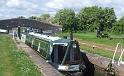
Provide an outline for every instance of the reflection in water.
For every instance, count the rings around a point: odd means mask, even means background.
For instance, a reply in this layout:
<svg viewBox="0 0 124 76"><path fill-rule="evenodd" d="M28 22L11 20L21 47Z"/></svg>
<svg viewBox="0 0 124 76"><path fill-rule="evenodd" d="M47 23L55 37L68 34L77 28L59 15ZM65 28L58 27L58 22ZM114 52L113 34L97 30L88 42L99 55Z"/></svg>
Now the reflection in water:
<svg viewBox="0 0 124 76"><path fill-rule="evenodd" d="M93 76L105 76L104 73L103 73L96 71L95 70L95 75Z"/></svg>
<svg viewBox="0 0 124 76"><path fill-rule="evenodd" d="M95 65L94 64L95 69L94 76L105 76L104 70L99 67Z"/></svg>
<svg viewBox="0 0 124 76"><path fill-rule="evenodd" d="M93 64L89 61L87 55L86 57L86 53L82 52L84 53L80 53L83 55L81 55L85 63L86 69L86 70L83 76L114 76L112 75L108 75L104 74L106 73L104 69L97 66Z"/></svg>
<svg viewBox="0 0 124 76"><path fill-rule="evenodd" d="M84 75L85 76L94 76L94 70L95 72L94 64L91 63L88 59L86 55L86 53L82 52L81 54L83 55L81 55L85 63L86 69Z"/></svg>

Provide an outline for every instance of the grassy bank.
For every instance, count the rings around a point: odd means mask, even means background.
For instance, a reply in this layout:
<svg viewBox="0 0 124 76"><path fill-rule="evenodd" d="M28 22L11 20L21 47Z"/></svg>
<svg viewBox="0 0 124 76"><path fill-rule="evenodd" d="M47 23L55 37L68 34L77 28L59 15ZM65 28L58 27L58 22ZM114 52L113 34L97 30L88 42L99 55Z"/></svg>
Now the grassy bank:
<svg viewBox="0 0 124 76"><path fill-rule="evenodd" d="M96 34L94 33L76 33L74 34L75 38L78 38L82 40L94 42L100 44L104 44L110 46L116 46L117 43L120 43L124 45L124 39L114 38L116 39L111 39L111 40L107 38L103 38L99 39L101 38L96 38ZM123 35L109 35L112 37L123 37Z"/></svg>
<svg viewBox="0 0 124 76"><path fill-rule="evenodd" d="M7 35L4 35L0 34L0 76L41 76L41 73L37 70L36 66L32 63L28 56L25 52L17 50L17 49L11 37Z"/></svg>
<svg viewBox="0 0 124 76"><path fill-rule="evenodd" d="M114 52L113 52L106 50L102 50L97 48L93 49L92 47L85 46L80 44L80 48L84 51L90 53L99 55L104 57L111 58L112 59ZM121 54L116 54L115 59L116 60L118 60L120 55ZM123 59L124 61L124 57L123 55Z"/></svg>
<svg viewBox="0 0 124 76"><path fill-rule="evenodd" d="M105 38L96 38L96 33L84 33L78 32L80 33L74 33L74 38L77 38L82 40L83 41L94 42L100 44L104 44L110 46L116 46L117 43L122 43L124 46L124 39L120 39L114 38L116 39L110 39L112 40ZM124 35L122 34L116 35L118 34L112 34L109 36L114 37L124 37ZM69 36L69 33L59 33L56 35L62 36L60 37L65 36Z"/></svg>

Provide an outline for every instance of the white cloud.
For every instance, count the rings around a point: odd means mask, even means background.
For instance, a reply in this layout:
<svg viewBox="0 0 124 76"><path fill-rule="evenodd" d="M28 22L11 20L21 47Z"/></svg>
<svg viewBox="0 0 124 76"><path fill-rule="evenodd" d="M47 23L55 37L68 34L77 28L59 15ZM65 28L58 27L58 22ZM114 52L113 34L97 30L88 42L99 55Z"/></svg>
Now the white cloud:
<svg viewBox="0 0 124 76"><path fill-rule="evenodd" d="M46 3L46 6L49 8L56 8L60 9L64 8L64 4L63 6L64 0L53 0L51 1Z"/></svg>
<svg viewBox="0 0 124 76"><path fill-rule="evenodd" d="M7 0L6 5L7 7L12 8L21 8L29 10L33 9L38 7L37 4L31 2L27 0Z"/></svg>
<svg viewBox="0 0 124 76"><path fill-rule="evenodd" d="M20 1L18 0L7 0L6 5L9 7L16 7L20 5Z"/></svg>
<svg viewBox="0 0 124 76"><path fill-rule="evenodd" d="M21 6L24 8L29 12L33 11L33 10L38 8L38 5L30 2L26 2L25 5ZM24 2L21 3L24 4Z"/></svg>
<svg viewBox="0 0 124 76"><path fill-rule="evenodd" d="M51 0L51 1L46 3L46 7L53 8L61 9L64 8L78 8L86 6L92 6L92 4L93 6L92 1L88 0L75 0L77 1L73 0Z"/></svg>
<svg viewBox="0 0 124 76"><path fill-rule="evenodd" d="M2 16L1 12L0 14L0 18Z"/></svg>
<svg viewBox="0 0 124 76"><path fill-rule="evenodd" d="M98 0L94 1L95 3L102 4L107 5L105 4L109 4L114 0Z"/></svg>
<svg viewBox="0 0 124 76"><path fill-rule="evenodd" d="M120 10L116 9L115 8L115 12L117 16L117 18L119 18L120 19L123 15L124 17L124 8L120 8Z"/></svg>
<svg viewBox="0 0 124 76"><path fill-rule="evenodd" d="M94 6L94 5L103 7L107 7L114 8L116 14L119 19L120 17L124 16L124 0L0 0L0 6L1 4L0 10L1 8L0 12L3 16L10 17L22 15L28 16L35 15L39 15L43 13L49 13L53 15L60 9L65 8L70 8L76 11L76 13L79 12L80 9L88 6ZM1 14L0 17L2 17Z"/></svg>
<svg viewBox="0 0 124 76"><path fill-rule="evenodd" d="M113 0L109 5L111 6L108 6L114 8L115 12L117 16L117 18L122 18L120 17L124 16L124 7L123 9L124 5L124 0Z"/></svg>
<svg viewBox="0 0 124 76"><path fill-rule="evenodd" d="M78 11L82 8L89 6L94 6L94 5L103 7L107 7L114 8L116 14L118 18L122 17L124 14L124 7L123 9L124 5L124 0L52 0L46 3L46 7L50 8L53 9L51 8L55 9L70 8L75 10Z"/></svg>

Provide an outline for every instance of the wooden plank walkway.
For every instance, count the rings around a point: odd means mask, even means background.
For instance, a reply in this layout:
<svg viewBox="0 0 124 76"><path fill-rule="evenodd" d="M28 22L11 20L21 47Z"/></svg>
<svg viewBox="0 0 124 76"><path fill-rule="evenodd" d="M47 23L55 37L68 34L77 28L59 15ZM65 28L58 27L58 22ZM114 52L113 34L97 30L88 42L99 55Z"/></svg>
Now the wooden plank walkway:
<svg viewBox="0 0 124 76"><path fill-rule="evenodd" d="M23 50L27 53L28 53L29 56L34 63L39 69L41 73L45 76L63 76L60 72L56 70L53 66L46 62L46 60L45 60L38 55L35 51L24 43L17 39L15 41L17 45L17 48Z"/></svg>

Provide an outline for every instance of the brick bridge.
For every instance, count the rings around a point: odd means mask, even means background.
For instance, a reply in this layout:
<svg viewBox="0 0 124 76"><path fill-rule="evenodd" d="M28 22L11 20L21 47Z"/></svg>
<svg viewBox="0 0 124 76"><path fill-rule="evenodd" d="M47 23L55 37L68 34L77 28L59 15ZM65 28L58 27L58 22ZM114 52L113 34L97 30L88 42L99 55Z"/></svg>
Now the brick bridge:
<svg viewBox="0 0 124 76"><path fill-rule="evenodd" d="M7 29L5 30L15 28L19 26L22 27L30 27L38 29L42 29L43 31L48 30L52 30L54 32L60 31L61 29L61 27L52 25L47 23L41 22L35 20L25 19L15 19L17 18L13 19L0 20L0 28L3 29Z"/></svg>

